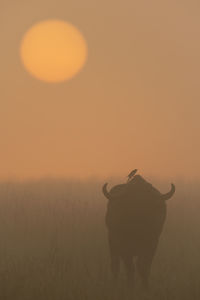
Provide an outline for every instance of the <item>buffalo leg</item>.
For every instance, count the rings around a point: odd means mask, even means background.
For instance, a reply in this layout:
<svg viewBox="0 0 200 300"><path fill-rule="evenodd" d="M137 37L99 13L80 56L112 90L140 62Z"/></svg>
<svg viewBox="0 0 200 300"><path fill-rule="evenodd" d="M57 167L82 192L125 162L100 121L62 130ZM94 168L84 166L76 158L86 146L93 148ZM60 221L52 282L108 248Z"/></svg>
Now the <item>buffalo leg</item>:
<svg viewBox="0 0 200 300"><path fill-rule="evenodd" d="M134 276L135 270L133 261L133 257L131 256L127 256L122 258L124 263L127 277L127 283L129 287L132 287L134 283Z"/></svg>
<svg viewBox="0 0 200 300"><path fill-rule="evenodd" d="M120 266L120 260L118 256L113 254L112 252L111 259L111 270L114 280L117 280L118 278Z"/></svg>
<svg viewBox="0 0 200 300"><path fill-rule="evenodd" d="M118 240L116 236L117 235L112 234L112 236L109 232L109 246L110 250L111 266L111 271L114 279L117 280L118 278L120 266L120 260L118 248Z"/></svg>
<svg viewBox="0 0 200 300"><path fill-rule="evenodd" d="M148 289L149 281L150 274L151 268L152 263L156 249L156 245L155 247L151 247L153 248L147 253L144 253L139 256L138 257L137 264L137 268L140 275L142 279L143 288Z"/></svg>

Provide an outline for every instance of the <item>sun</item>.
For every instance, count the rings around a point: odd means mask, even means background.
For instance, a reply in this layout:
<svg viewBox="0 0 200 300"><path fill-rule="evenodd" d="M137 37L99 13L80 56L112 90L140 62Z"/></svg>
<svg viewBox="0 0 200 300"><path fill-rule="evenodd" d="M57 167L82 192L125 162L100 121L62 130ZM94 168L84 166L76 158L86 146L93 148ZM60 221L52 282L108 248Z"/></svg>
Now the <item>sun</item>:
<svg viewBox="0 0 200 300"><path fill-rule="evenodd" d="M26 32L22 39L20 47L20 53L21 59L26 70L33 76L40 80L48 82L60 82L71 79L77 74L78 74L85 64L86 60L87 60L88 50L87 44L85 39L79 30L73 25L67 22L60 20L45 20L34 25Z"/></svg>

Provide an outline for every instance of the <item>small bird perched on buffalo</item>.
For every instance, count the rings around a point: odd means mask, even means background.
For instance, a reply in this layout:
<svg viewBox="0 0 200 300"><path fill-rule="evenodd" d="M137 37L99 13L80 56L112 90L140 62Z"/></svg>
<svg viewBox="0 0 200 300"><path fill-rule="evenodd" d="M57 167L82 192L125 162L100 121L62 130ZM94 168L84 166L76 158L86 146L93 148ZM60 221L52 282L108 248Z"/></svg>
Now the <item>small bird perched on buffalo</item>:
<svg viewBox="0 0 200 300"><path fill-rule="evenodd" d="M138 170L136 169L134 169L134 170L130 172L131 173L127 176L128 178L128 182L132 179Z"/></svg>

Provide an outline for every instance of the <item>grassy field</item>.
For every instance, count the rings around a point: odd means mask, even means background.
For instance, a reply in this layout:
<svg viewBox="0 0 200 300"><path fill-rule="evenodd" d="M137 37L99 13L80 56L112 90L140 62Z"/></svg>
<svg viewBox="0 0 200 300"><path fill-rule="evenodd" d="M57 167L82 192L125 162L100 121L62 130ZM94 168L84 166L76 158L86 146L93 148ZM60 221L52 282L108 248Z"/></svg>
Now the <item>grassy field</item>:
<svg viewBox="0 0 200 300"><path fill-rule="evenodd" d="M99 300L125 299L128 297L125 288L123 271L121 277L121 283L118 288L113 287L110 278L108 245L104 219L106 207L106 201L101 192L102 183L93 180L84 182L61 180L42 180L40 181L20 183L6 182L0 184L0 299L7 300ZM200 299L200 188L198 183L188 183L180 182L176 184L177 188L176 196L168 202L168 216L153 265L151 277L151 287L148 293L144 295L141 290L139 277L136 280L135 299L170 300L195 300Z"/></svg>

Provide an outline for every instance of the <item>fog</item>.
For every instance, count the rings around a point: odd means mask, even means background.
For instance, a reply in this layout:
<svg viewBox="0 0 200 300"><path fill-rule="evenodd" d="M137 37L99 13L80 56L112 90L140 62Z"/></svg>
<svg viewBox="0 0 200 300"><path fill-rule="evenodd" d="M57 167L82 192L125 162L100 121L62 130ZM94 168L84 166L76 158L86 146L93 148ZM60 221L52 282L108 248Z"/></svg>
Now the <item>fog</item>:
<svg viewBox="0 0 200 300"><path fill-rule="evenodd" d="M199 118L200 104L199 74L200 58L199 12L200 4L195 0L176 1L172 0L164 1L154 0L149 2L140 0L99 1L32 0L28 1L21 0L17 1L5 1L0 12L1 23L0 30L1 37L0 78L2 86L1 93L0 127L1 139L1 161L0 178L40 178L46 176L85 178L89 176L103 177L109 175L121 175L134 166L149 175L163 177L179 176L199 178L200 150L199 134L200 128ZM88 45L88 61L81 73L72 80L59 84L47 84L33 78L26 72L20 60L19 49L23 35L34 23L50 18L58 18L74 24L83 33Z"/></svg>
<svg viewBox="0 0 200 300"><path fill-rule="evenodd" d="M120 276L120 282L118 287L111 284L110 262L106 228L105 223L105 214L107 202L101 191L103 182L92 179L83 181L52 179L21 182L0 182L0 232L1 238L0 257L1 261L0 270L1 294L2 298L7 300L16 299L24 300L31 299L61 300L68 299L106 299L128 299L123 270ZM183 182L176 180L176 195L166 203L168 208L167 220L159 244L158 250L153 262L148 299L184 299L199 299L200 293L199 273L200 269L199 211L200 207L199 200L200 195L199 184L192 182ZM136 274L135 294L138 299L143 299L144 295L141 288L140 277ZM154 186L159 188L162 192L166 192L168 188L168 182L159 182L155 180ZM111 183L119 182L117 178L112 178Z"/></svg>
<svg viewBox="0 0 200 300"><path fill-rule="evenodd" d="M168 191L172 181L176 187L176 194L167 204L168 209L167 218L152 269L150 289L147 295L143 293L138 275L134 291L137 300L144 299L160 300L165 299L198 300L200 295L200 233L199 208L200 124L199 120L200 102L199 76L200 64L200 34L199 2L195 0L176 1L142 0L97 1L91 0L17 0L4 0L0 12L0 35L1 39L0 74L1 85L0 112L0 181L0 234L1 238L0 255L0 293L3 300L65 300L111 300L128 298L123 271L117 287L111 283L110 263L105 216L107 201L101 191L103 183L107 181L112 185L126 180L126 175L135 167L150 182L162 192ZM88 45L88 60L83 70L72 80L57 84L49 84L35 79L28 74L22 64L19 51L23 35L34 24L52 17L72 23L81 31Z"/></svg>

